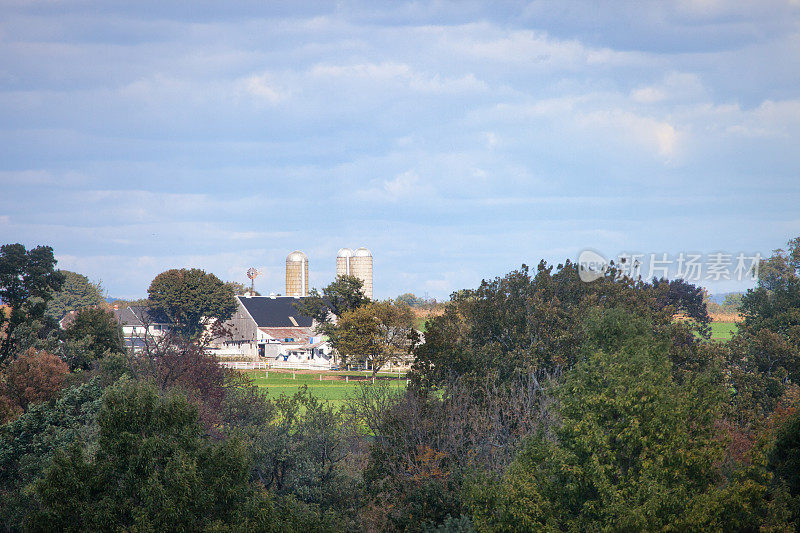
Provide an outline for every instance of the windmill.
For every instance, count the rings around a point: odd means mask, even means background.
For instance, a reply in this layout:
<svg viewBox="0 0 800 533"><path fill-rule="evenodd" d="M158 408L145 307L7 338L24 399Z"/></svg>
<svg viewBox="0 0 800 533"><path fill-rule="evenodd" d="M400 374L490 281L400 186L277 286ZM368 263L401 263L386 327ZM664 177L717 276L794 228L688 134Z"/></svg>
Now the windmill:
<svg viewBox="0 0 800 533"><path fill-rule="evenodd" d="M263 273L257 269L253 267L251 267L246 272L247 276L251 281L251 295L255 295L254 285L254 279Z"/></svg>

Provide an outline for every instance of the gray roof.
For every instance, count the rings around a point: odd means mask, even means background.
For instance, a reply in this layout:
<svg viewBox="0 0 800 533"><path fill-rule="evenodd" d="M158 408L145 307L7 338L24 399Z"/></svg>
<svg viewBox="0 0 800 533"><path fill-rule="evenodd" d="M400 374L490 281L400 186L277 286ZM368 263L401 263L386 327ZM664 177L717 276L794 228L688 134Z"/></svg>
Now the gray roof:
<svg viewBox="0 0 800 533"><path fill-rule="evenodd" d="M255 321L258 327L311 327L313 323L313 318L301 314L293 304L303 299L292 297L279 297L259 296L247 297L237 296L237 298Z"/></svg>
<svg viewBox="0 0 800 533"><path fill-rule="evenodd" d="M149 325L157 324L170 324L167 319L152 312L144 306L128 306L128 307L114 311L115 316L121 325L139 326L143 326L146 321Z"/></svg>

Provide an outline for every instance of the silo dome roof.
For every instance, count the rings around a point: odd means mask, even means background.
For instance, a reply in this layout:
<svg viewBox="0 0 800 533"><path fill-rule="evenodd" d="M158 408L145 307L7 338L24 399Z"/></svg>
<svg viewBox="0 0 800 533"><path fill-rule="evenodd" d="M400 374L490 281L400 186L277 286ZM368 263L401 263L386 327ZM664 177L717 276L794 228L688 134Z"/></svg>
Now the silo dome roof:
<svg viewBox="0 0 800 533"><path fill-rule="evenodd" d="M361 247L357 249L356 249L354 253L354 256L359 257L371 257L372 255L370 251L366 248L365 247Z"/></svg>
<svg viewBox="0 0 800 533"><path fill-rule="evenodd" d="M305 253L301 251L295 250L287 256L287 262L294 262L307 261L308 259Z"/></svg>
<svg viewBox="0 0 800 533"><path fill-rule="evenodd" d="M343 248L338 251L337 257L342 257L344 258L353 256L353 252L351 249L347 248Z"/></svg>

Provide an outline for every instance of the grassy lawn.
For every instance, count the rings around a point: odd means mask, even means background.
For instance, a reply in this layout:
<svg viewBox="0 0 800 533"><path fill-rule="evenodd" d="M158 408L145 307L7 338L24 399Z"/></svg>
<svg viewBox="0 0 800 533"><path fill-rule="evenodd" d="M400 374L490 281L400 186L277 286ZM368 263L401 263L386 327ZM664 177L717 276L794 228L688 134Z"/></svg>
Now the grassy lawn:
<svg viewBox="0 0 800 533"><path fill-rule="evenodd" d="M365 378L365 372L328 372L322 373L322 382L319 373L309 374L296 373L294 379L291 371L279 371L271 370L267 379L265 371L251 371L247 373L257 386L266 388L269 397L276 397L282 394L291 395L297 392L300 387L304 385L308 386L310 394L340 405L346 398L349 391L356 387L358 383L363 383ZM399 389L405 389L406 385L405 374L399 381L397 378L398 374L379 373L377 379L389 381L390 385ZM349 382L345 381L345 376L350 376ZM366 382L371 384L371 379Z"/></svg>
<svg viewBox="0 0 800 533"><path fill-rule="evenodd" d="M737 329L737 326L735 322L711 322L711 339L718 341L726 341L730 340Z"/></svg>

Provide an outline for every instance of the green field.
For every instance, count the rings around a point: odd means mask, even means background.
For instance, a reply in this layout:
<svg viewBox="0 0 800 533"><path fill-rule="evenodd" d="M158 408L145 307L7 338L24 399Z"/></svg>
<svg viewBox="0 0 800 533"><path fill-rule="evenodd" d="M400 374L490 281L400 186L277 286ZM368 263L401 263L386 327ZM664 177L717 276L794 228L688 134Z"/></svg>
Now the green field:
<svg viewBox="0 0 800 533"><path fill-rule="evenodd" d="M294 374L290 371L279 371L270 370L268 379L266 371L251 371L247 373L257 386L265 388L270 397L276 397L282 394L291 395L295 393L304 385L308 386L309 393L319 398L340 404L346 399L348 392L353 390L360 383L371 383L371 379L365 380L365 372L328 372L322 373L322 381L319 373L309 374ZM398 381L398 374L379 373L376 381L387 381L393 387L403 390L406 386L406 381L404 373ZM345 380L345 376L350 376L349 382ZM340 379L329 379L335 377Z"/></svg>
<svg viewBox="0 0 800 533"><path fill-rule="evenodd" d="M711 330L711 339L718 341L727 341L731 339L733 335L737 330L737 326L735 322L710 322Z"/></svg>

